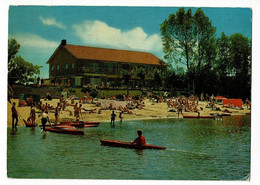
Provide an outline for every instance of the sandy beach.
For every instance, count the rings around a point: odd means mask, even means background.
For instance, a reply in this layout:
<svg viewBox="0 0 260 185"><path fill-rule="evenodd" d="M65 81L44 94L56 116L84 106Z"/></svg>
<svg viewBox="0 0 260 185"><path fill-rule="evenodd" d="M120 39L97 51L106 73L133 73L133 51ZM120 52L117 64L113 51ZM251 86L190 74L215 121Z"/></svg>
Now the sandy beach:
<svg viewBox="0 0 260 185"><path fill-rule="evenodd" d="M168 108L167 103L158 103L152 104L152 102L147 99L145 101L145 108L140 110L136 109L132 110L133 114L123 114L123 120L130 120L153 119L161 119L174 118L178 118L178 114L175 112L168 112L173 108ZM96 109L95 113L90 113L87 111L82 110L82 121L89 121L106 122L110 122L110 114L113 112L110 110L101 110L101 114L97 114L100 107L98 107L94 104L85 103L81 105L85 109ZM11 99L11 102L16 102L16 107L18 112L23 119L27 120L30 114L30 106L22 107L18 107L18 99ZM221 113L221 111L214 111L209 108L205 108L207 102L199 102L199 108L201 107L204 109L200 111L200 115L210 115L210 113ZM72 114L71 116L69 111L61 111L59 121L75 120L75 118ZM244 110L227 109L233 113L230 115L244 115L250 111L245 108L244 106ZM11 109L12 105L8 102L7 126L11 126L12 122ZM50 101L42 99L43 104L47 103L56 107L57 103L60 99L54 99ZM51 122L54 123L55 121L54 111L49 111L49 117ZM40 110L36 109L36 122L41 124L41 118L37 115L40 115ZM183 115L198 115L197 113L191 112L183 112ZM24 124L21 118L19 118L18 126L23 126ZM119 115L119 110L115 110L116 115L117 113L116 121L120 121L118 117ZM73 106L67 106L66 109L73 111ZM216 106L223 110L227 108L222 108L222 105L218 105ZM79 100L74 101L79 103ZM182 118L182 115L179 116Z"/></svg>

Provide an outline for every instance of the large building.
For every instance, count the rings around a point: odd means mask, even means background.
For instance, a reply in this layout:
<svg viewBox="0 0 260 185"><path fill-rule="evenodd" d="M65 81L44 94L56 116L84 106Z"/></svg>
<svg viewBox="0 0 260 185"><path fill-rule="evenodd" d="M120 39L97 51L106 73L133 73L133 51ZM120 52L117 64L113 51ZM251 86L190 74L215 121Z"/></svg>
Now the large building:
<svg viewBox="0 0 260 185"><path fill-rule="evenodd" d="M152 78L155 68L164 72L166 71L167 64L152 54L151 53L132 51L100 48L74 45L68 44L67 45L66 40L62 40L61 43L55 51L47 62L49 65L49 77L52 83L65 84L69 83L72 86L81 86L92 83L94 85L100 86L101 84L109 82L115 86L120 86L122 79L122 71L126 70L132 73L130 81L130 86L135 87L141 79L137 76L136 72L138 68L143 67L145 71L146 81L146 85L153 86L153 78Z"/></svg>

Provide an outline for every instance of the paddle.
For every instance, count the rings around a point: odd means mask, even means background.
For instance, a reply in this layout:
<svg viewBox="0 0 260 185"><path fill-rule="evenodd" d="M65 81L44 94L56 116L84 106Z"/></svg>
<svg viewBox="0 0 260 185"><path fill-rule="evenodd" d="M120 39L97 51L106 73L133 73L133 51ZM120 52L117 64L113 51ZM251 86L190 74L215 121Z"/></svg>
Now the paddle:
<svg viewBox="0 0 260 185"><path fill-rule="evenodd" d="M20 119L22 119L26 127L27 124L27 122L18 112L18 110L17 113Z"/></svg>

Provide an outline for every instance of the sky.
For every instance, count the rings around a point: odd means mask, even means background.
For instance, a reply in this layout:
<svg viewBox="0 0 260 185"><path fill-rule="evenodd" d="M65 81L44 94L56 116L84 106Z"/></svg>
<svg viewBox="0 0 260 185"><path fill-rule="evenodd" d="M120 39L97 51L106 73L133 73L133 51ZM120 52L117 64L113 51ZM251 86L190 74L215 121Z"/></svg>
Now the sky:
<svg viewBox="0 0 260 185"><path fill-rule="evenodd" d="M149 52L164 60L164 56L160 31L160 25L170 14L175 13L181 7L140 7L118 6L9 6L8 38L15 38L21 46L18 55L20 55L26 60L34 64L42 66L40 76L44 78L48 78L48 66L46 63L52 54L59 45L62 39L66 39L68 44L129 50ZM250 8L202 8L205 14L212 21L212 25L217 29L216 35L219 36L223 32L229 36L235 33L240 33L245 36L251 38L252 36L252 12ZM191 8L194 14L197 8Z"/></svg>

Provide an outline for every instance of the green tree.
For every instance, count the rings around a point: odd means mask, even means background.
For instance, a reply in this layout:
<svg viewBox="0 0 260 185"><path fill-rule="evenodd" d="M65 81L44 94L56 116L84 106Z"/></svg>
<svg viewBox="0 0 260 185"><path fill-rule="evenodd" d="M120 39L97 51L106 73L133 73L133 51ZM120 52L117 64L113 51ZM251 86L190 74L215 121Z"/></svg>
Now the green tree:
<svg viewBox="0 0 260 185"><path fill-rule="evenodd" d="M122 84L126 85L127 87L127 96L129 93L129 84L132 74L133 73L127 70L123 70L121 73L122 77Z"/></svg>
<svg viewBox="0 0 260 185"><path fill-rule="evenodd" d="M179 62L187 66L188 71L190 67L190 61L192 57L193 49L195 43L193 31L193 22L192 13L191 9L187 10L187 12L185 12L184 8L180 8L176 13L176 15L174 14L170 14L168 18L161 24L161 30L163 46L163 50L165 54L164 58L171 62L174 61L178 63ZM183 62L183 59L187 60L185 61L187 62Z"/></svg>
<svg viewBox="0 0 260 185"><path fill-rule="evenodd" d="M233 73L230 75L233 75L234 79L233 88L233 94L237 97L246 98L250 97L250 84L251 78L250 74L251 68L251 43L248 38L239 33L236 33L230 36L230 53L231 63L233 67Z"/></svg>
<svg viewBox="0 0 260 185"><path fill-rule="evenodd" d="M14 39L12 38L8 40L8 66L10 61L11 62L15 57L15 56L18 52L20 48L20 44L18 44L18 42Z"/></svg>
<svg viewBox="0 0 260 185"><path fill-rule="evenodd" d="M137 69L137 75L140 79L140 84L142 88L145 86L145 79L146 75L145 70L143 67L141 67Z"/></svg>
<svg viewBox="0 0 260 185"><path fill-rule="evenodd" d="M153 74L154 86L155 86L158 91L159 89L163 84L163 75L161 71L156 68L155 69Z"/></svg>
<svg viewBox="0 0 260 185"><path fill-rule="evenodd" d="M24 84L28 84L29 82L33 82L33 76L39 74L40 74L40 66L36 65L34 65L31 63L25 60L20 56L15 55L19 52L19 50L20 46L16 40L15 39L12 39L8 40L8 83L11 85L15 83Z"/></svg>
<svg viewBox="0 0 260 185"><path fill-rule="evenodd" d="M205 65L209 65L215 60L216 54L216 45L215 38L216 28L212 26L211 22L209 19L200 8L198 9L197 9L193 17L194 25L194 36L196 40L196 51L194 51L194 55L195 59L194 62L196 62L196 71L200 71Z"/></svg>
<svg viewBox="0 0 260 185"><path fill-rule="evenodd" d="M180 8L175 14L170 14L168 19L164 21L161 25L161 31L164 51L166 59L171 62L173 61L184 64L187 68L187 72L188 88L193 87L193 94L195 91L195 87L198 81L196 80L197 76L201 74L201 70L207 68L211 68L216 56L216 51L215 36L216 28L212 26L211 22L201 9L197 9L197 10L193 16L190 8L185 12L184 8ZM182 62L185 58L186 62Z"/></svg>

